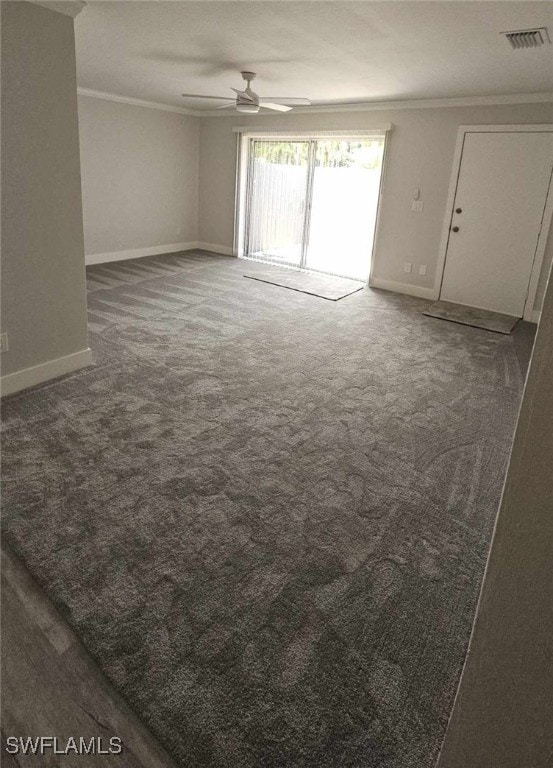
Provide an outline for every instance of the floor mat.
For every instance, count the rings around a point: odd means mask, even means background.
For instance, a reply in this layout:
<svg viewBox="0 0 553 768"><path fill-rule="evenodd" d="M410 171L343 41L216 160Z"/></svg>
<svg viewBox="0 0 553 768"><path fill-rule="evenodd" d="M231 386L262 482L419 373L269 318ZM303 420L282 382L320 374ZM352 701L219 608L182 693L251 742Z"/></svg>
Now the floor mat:
<svg viewBox="0 0 553 768"><path fill-rule="evenodd" d="M316 274L290 268L278 267L256 269L256 272L249 271L245 273L244 277L290 289L333 301L337 301L361 290L366 286L364 282L339 277Z"/></svg>
<svg viewBox="0 0 553 768"><path fill-rule="evenodd" d="M519 318L499 313L483 310L445 301L437 301L423 312L424 315L453 322L503 334L510 334L518 321Z"/></svg>
<svg viewBox="0 0 553 768"><path fill-rule="evenodd" d="M465 654L503 482L523 382L511 336L477 333L459 324L427 322L425 300L366 288L352 301L317 301L301 292L278 290L243 278L244 262L190 253L90 268L89 337L96 365L3 400L3 535L76 631L108 677L183 768L334 768L339 765L369 768L432 768L444 733Z"/></svg>

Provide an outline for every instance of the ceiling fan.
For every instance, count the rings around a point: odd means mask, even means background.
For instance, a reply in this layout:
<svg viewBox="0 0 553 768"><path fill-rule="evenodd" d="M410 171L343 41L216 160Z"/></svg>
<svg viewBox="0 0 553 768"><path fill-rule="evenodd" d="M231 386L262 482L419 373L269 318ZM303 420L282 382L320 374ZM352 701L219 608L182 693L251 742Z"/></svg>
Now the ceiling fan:
<svg viewBox="0 0 553 768"><path fill-rule="evenodd" d="M252 90L250 84L252 80L256 77L256 73L242 70L241 74L247 85L244 90L232 89L236 94L236 98L232 100L228 97L220 97L195 94L182 94L184 98L208 99L221 101L226 99L229 103L216 107L219 109L225 109L234 108L237 112L251 114L256 114L262 109L272 110L282 112L286 112L290 110L295 106L311 106L310 100L306 98L288 97L261 97Z"/></svg>

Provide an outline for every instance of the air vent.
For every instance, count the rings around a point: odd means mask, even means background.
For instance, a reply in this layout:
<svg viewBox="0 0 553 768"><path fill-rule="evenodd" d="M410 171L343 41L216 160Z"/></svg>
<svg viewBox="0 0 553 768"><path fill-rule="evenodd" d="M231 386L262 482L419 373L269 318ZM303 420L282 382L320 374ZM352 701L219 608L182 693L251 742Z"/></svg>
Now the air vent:
<svg viewBox="0 0 553 768"><path fill-rule="evenodd" d="M549 36L546 27L541 28L536 28L532 29L504 32L500 33L505 36L513 49L522 49L539 47L550 42Z"/></svg>

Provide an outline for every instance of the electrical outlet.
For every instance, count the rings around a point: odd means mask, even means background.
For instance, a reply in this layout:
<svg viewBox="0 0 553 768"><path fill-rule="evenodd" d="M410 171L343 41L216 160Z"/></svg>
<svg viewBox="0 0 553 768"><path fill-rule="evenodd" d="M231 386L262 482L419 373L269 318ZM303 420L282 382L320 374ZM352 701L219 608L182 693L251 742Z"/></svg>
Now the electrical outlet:
<svg viewBox="0 0 553 768"><path fill-rule="evenodd" d="M404 272L409 273L411 273L412 269L412 264L407 262L405 262L404 265Z"/></svg>
<svg viewBox="0 0 553 768"><path fill-rule="evenodd" d="M412 203L412 211L418 212L422 212L424 204L423 201L419 200L413 200Z"/></svg>
<svg viewBox="0 0 553 768"><path fill-rule="evenodd" d="M9 347L8 340L8 336L7 332L0 334L0 352L4 352L8 351Z"/></svg>
<svg viewBox="0 0 553 768"><path fill-rule="evenodd" d="M182 230L180 227L176 229L176 233L177 235L181 235Z"/></svg>
<svg viewBox="0 0 553 768"><path fill-rule="evenodd" d="M419 271L419 275L426 275L427 271L427 266L425 265L420 265L419 268L418 273Z"/></svg>

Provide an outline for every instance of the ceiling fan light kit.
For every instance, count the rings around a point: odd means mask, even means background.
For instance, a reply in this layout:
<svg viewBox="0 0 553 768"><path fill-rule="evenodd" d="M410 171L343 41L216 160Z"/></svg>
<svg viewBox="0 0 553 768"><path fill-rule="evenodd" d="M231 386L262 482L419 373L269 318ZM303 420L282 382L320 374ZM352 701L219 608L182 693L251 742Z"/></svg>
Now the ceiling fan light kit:
<svg viewBox="0 0 553 768"><path fill-rule="evenodd" d="M255 114L259 113L260 109L260 105L253 103L241 103L237 100L236 107L236 111L240 113L251 114Z"/></svg>
<svg viewBox="0 0 553 768"><path fill-rule="evenodd" d="M310 100L305 98L291 97L261 97L252 90L250 84L257 74L249 71L242 71L241 74L247 84L245 90L239 90L235 88L230 89L236 93L236 97L234 101L229 101L227 97L220 97L195 94L181 94L185 98L193 98L212 99L220 101L227 99L228 103L217 107L219 109L223 109L234 108L236 112L246 114L257 114L262 109L281 112L285 112L290 111L293 107L288 104L293 101L296 105L311 106Z"/></svg>

